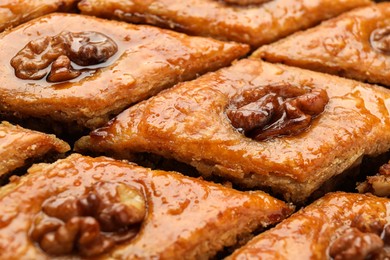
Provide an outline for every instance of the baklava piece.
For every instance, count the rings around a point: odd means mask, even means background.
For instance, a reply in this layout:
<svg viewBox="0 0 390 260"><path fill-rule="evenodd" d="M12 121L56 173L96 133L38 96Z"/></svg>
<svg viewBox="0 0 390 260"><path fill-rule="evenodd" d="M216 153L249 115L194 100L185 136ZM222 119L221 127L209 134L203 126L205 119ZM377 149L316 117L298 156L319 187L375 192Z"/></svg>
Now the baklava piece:
<svg viewBox="0 0 390 260"><path fill-rule="evenodd" d="M76 8L77 0L2 0L0 3L0 32L6 29L23 23L33 19L56 11L61 12L71 11Z"/></svg>
<svg viewBox="0 0 390 260"><path fill-rule="evenodd" d="M296 0L188 0L151 0L147 1L141 0L124 1L120 0L82 0L78 6L82 13L107 18L122 20L134 23L148 23L188 33L192 35L208 36L224 40L231 40L249 44L254 48L258 47L263 44L269 43L302 29L308 28L317 24L321 21L335 16L356 7L369 5L372 1L366 0L318 0L314 1Z"/></svg>
<svg viewBox="0 0 390 260"><path fill-rule="evenodd" d="M58 256L67 259L207 259L226 246L232 245L242 236L247 235L255 229L279 222L292 212L292 207L262 192L241 192L197 179L186 177L174 172L155 171L124 162L102 157L94 158L74 154L53 164L38 164L29 169L29 174L18 179L0 189L0 259L52 259Z"/></svg>
<svg viewBox="0 0 390 260"><path fill-rule="evenodd" d="M390 200L369 195L346 193L329 194L291 216L272 229L261 234L253 239L247 244L233 253L227 260L238 259L332 259L336 260L349 259L390 259Z"/></svg>
<svg viewBox="0 0 390 260"><path fill-rule="evenodd" d="M77 142L76 149L105 153L120 158L130 158L131 154L139 152L149 152L190 164L205 176L216 175L248 188L270 188L290 201L299 202L305 199L326 181L357 164L363 155L373 155L382 153L390 149L390 121L388 108L390 104L390 91L383 88L324 74L281 65L275 65L255 60L245 59L237 62L232 66L203 76L193 81L179 84L173 88L126 110L105 126L94 131Z"/></svg>
<svg viewBox="0 0 390 260"><path fill-rule="evenodd" d="M56 121L70 128L83 127L94 128L106 122L112 114L116 114L131 104L146 98L180 81L191 79L201 74L229 64L249 50L249 46L233 43L226 43L207 38L193 37L149 26L139 26L74 14L52 14L29 22L5 33L0 36L0 113L21 118L38 118Z"/></svg>
<svg viewBox="0 0 390 260"><path fill-rule="evenodd" d="M0 180L3 181L5 177L9 175L14 170L24 166L30 162L38 159L43 161L45 156L50 156L56 154L61 154L66 152L71 149L68 144L58 139L54 136L26 129L19 126L16 126L4 121L0 125Z"/></svg>
<svg viewBox="0 0 390 260"><path fill-rule="evenodd" d="M327 21L318 26L303 32L299 32L270 45L264 46L253 54L254 57L259 57L271 62L277 62L309 69L333 74L367 82L380 84L390 87L390 3L383 3L354 10Z"/></svg>
<svg viewBox="0 0 390 260"><path fill-rule="evenodd" d="M379 169L379 173L376 175L367 177L367 180L361 183L357 186L357 190L361 193L365 193L369 192L374 194L378 196L390 197L390 161L389 163L382 165Z"/></svg>

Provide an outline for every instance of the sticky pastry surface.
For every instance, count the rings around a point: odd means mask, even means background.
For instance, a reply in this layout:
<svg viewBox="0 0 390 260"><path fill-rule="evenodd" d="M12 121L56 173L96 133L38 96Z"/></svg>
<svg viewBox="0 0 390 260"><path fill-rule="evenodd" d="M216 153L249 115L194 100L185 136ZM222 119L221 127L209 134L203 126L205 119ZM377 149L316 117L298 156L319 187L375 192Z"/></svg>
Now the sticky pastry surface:
<svg viewBox="0 0 390 260"><path fill-rule="evenodd" d="M0 112L22 117L48 118L52 120L92 128L96 127L107 121L110 115L118 113L131 104L144 99L180 81L191 79L200 74L225 66L248 51L248 46L240 44L220 42L216 40L189 36L148 26L139 26L74 14L52 14L29 22L5 33L0 36L0 55L2 59L0 63ZM93 65L84 64L87 57ZM72 49L80 47L77 52ZM98 57L89 57L90 54Z"/></svg>
<svg viewBox="0 0 390 260"><path fill-rule="evenodd" d="M143 152L150 152L181 161L196 167L204 176L217 175L247 187L271 188L274 192L282 194L287 200L298 202L303 200L333 176L338 175L359 160L363 154L374 155L388 150L390 146L390 136L387 130L390 124L388 114L390 92L386 89L319 73L280 65L274 65L256 60L244 59L227 68L203 76L193 81L179 84L159 95L126 110L105 126L94 131L88 136L80 139L76 144L76 149L83 151L87 150L104 153L123 158L130 158L132 153ZM311 123L307 128L295 135L281 135L258 141L243 135L237 128L233 127L226 112L234 97L241 97L245 93L249 96L270 86L278 87L288 93L293 87L323 90L327 93L329 100L324 109Z"/></svg>
<svg viewBox="0 0 390 260"><path fill-rule="evenodd" d="M389 244L387 240L389 235L390 211L390 200L369 195L346 193L337 193L329 194L294 214L289 218L279 224L274 228L261 234L233 253L228 259L326 259L386 259L388 255Z"/></svg>
<svg viewBox="0 0 390 260"><path fill-rule="evenodd" d="M356 7L368 5L372 1L364 0L314 0L309 2L302 0L243 1L227 0L223 1L215 0L189 0L185 1L175 0L133 0L129 1L113 0L83 0L78 5L82 13L107 18L113 18L130 22L154 24L181 31L194 35L210 36L225 40L232 40L249 44L253 47L257 47L263 44L269 43L294 32L315 25L321 21L329 18Z"/></svg>
<svg viewBox="0 0 390 260"><path fill-rule="evenodd" d="M66 142L60 140L53 135L43 133L26 129L19 126L13 125L4 121L0 125L0 178L16 169L25 165L26 160L43 157L44 155L52 152L61 153L67 152L70 148Z"/></svg>
<svg viewBox="0 0 390 260"><path fill-rule="evenodd" d="M0 32L12 26L16 26L22 23L46 14L58 11L69 11L73 7L75 7L77 0L2 0L0 4Z"/></svg>
<svg viewBox="0 0 390 260"><path fill-rule="evenodd" d="M152 258L173 259L191 259L210 257L225 246L233 244L237 235L250 232L256 228L280 221L293 210L290 206L261 192L239 192L222 186L183 176L173 172L155 171L105 157L92 158L74 154L53 164L39 164L30 168L27 175L0 189L1 220L0 235L0 256L4 259L51 259L58 257L77 259L81 257L93 259L148 259ZM98 221L102 231L111 228L116 222L125 221L130 213L123 210L123 206L131 211L143 209L142 221L136 224L137 228L133 236L118 242L99 254L92 250L100 241L91 239L88 241L74 240L69 254L50 255L44 250L52 250L53 246L45 249L45 241L50 244L64 246L68 243L67 236L57 235L53 243L50 239L50 223L65 227L76 219L92 222ZM123 226L117 231L96 234L106 239L132 232L135 225ZM119 193L119 204L105 204L104 198L111 197ZM106 218L112 212L112 205L122 210L118 211L122 219ZM80 212L80 207L90 209L86 213L73 216L75 211ZM88 236L81 227L79 236ZM70 234L70 227L61 234ZM101 211L101 205L106 206L105 210ZM75 199L78 204L72 204ZM85 255L78 255L79 251Z"/></svg>
<svg viewBox="0 0 390 260"><path fill-rule="evenodd" d="M271 62L278 62L309 69L338 75L359 80L383 85L390 86L390 47L389 43L390 21L390 3L381 3L375 5L350 11L330 20L324 22L320 25L309 30L297 33L270 45L264 46L255 52L253 56L262 58Z"/></svg>

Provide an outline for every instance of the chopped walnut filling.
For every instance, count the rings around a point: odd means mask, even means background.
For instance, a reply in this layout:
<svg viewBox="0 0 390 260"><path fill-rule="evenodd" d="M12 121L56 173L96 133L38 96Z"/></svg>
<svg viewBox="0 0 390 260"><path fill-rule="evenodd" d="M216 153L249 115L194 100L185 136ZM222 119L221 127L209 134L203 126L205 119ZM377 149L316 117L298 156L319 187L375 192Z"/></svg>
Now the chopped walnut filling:
<svg viewBox="0 0 390 260"><path fill-rule="evenodd" d="M31 234L31 238L39 243L40 247L49 254L56 255L64 255L74 253L78 253L82 256L95 256L105 252L117 244L132 239L137 233L146 213L145 202L143 196L138 190L123 184L117 184L104 182L100 182L87 189L84 195L79 198L59 195L48 199L43 205L41 214L37 216Z"/></svg>
<svg viewBox="0 0 390 260"><path fill-rule="evenodd" d="M377 51L381 52L385 54L390 54L390 25L386 27L377 29L372 32L370 38L371 46Z"/></svg>
<svg viewBox="0 0 390 260"><path fill-rule="evenodd" d="M14 68L16 77L23 79L38 80L48 75L47 80L50 82L59 82L73 79L79 76L83 71L89 69L76 70L71 66L71 61L80 66L87 66L99 64L106 61L118 51L116 43L110 38L98 32L81 32L77 33L67 32L63 32L52 37L48 36L31 41L11 59L11 66ZM53 63L51 70L48 67Z"/></svg>
<svg viewBox="0 0 390 260"><path fill-rule="evenodd" d="M261 4L271 1L269 0L222 0L225 2L229 4L234 4L243 6L250 5Z"/></svg>
<svg viewBox="0 0 390 260"><path fill-rule="evenodd" d="M379 174L374 176L371 176L367 177L367 181L366 181L362 183L357 186L357 190L361 193L371 192L372 193L378 196L386 197L390 197L390 165L389 163L381 166L379 170Z"/></svg>
<svg viewBox="0 0 390 260"><path fill-rule="evenodd" d="M310 126L312 119L324 111L325 107L329 100L328 96L325 90L320 89L300 88L292 86L284 85L282 86L270 86L263 88L250 91L246 91L240 95L236 96L228 107L226 113L232 124L236 128L247 136L259 141L278 136L299 134Z"/></svg>
<svg viewBox="0 0 390 260"><path fill-rule="evenodd" d="M389 245L390 239L390 226L386 225L386 221L383 219L377 219L371 216L360 215L354 219L351 224L351 228L348 229L329 246L329 256L336 260L353 260L376 259L389 259L390 255Z"/></svg>

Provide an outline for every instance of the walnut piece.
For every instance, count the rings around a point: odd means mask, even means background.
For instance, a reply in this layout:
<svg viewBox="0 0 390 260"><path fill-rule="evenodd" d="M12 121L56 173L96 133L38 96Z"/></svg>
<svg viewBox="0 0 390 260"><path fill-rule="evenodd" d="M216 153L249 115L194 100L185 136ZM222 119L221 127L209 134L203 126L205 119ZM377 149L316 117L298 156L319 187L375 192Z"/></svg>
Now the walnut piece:
<svg viewBox="0 0 390 260"><path fill-rule="evenodd" d="M38 80L43 78L50 72L47 80L50 82L58 82L72 79L78 77L82 72L89 69L77 70L72 68L71 61L80 66L87 66L99 64L106 61L118 51L118 46L112 39L107 36L97 32L84 32L74 33L66 31L51 37L47 36L31 41L11 59L11 66L14 68L16 77L23 79ZM53 63L51 70L48 67Z"/></svg>
<svg viewBox="0 0 390 260"><path fill-rule="evenodd" d="M344 234L334 241L329 250L329 254L333 259L338 260L363 260L378 254L383 250L384 244L381 238L377 235L373 233L364 233L360 231L356 228L352 228L347 230Z"/></svg>
<svg viewBox="0 0 390 260"><path fill-rule="evenodd" d="M370 38L371 46L377 51L386 54L390 54L390 25L386 27L377 29L372 32Z"/></svg>
<svg viewBox="0 0 390 260"><path fill-rule="evenodd" d="M380 218L376 216L374 218L374 216L363 213L363 214L356 216L353 220L351 224L351 227L355 227L356 228L362 232L367 233L376 233L379 237L382 233L386 224L386 220L384 218Z"/></svg>
<svg viewBox="0 0 390 260"><path fill-rule="evenodd" d="M242 6L251 5L261 4L271 1L269 0L222 0L225 2L229 4L233 4Z"/></svg>
<svg viewBox="0 0 390 260"><path fill-rule="evenodd" d="M281 86L268 86L266 87L244 92L234 98L225 111L233 126L248 137L252 138L258 141L265 140L276 136L295 135L300 133L309 127L312 120L314 118L324 111L325 107L329 100L328 96L325 90L320 89L300 88L287 85Z"/></svg>
<svg viewBox="0 0 390 260"><path fill-rule="evenodd" d="M357 190L361 193L365 193L368 192L372 193L377 196L386 197L390 197L390 164L388 163L381 166L377 175L373 176L369 176L366 181L361 183L357 186Z"/></svg>
<svg viewBox="0 0 390 260"><path fill-rule="evenodd" d="M42 213L37 216L31 234L31 238L38 243L45 252L52 255L65 255L73 253L78 253L82 256L95 256L105 252L117 244L132 239L137 233L146 213L145 202L143 195L136 189L127 185L104 182L98 182L86 190L84 194L79 198L72 196L59 194L46 200L42 208Z"/></svg>

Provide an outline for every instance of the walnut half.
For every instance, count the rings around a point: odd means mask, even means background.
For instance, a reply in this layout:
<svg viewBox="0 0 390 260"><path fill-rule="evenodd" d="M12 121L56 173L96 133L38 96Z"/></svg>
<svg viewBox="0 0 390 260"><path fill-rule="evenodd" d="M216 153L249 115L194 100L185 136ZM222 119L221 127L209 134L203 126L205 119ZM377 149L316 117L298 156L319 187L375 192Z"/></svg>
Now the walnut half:
<svg viewBox="0 0 390 260"><path fill-rule="evenodd" d="M84 71L92 70L84 68L80 70L76 70L71 66L71 61L80 66L87 66L99 64L106 61L118 51L118 46L112 39L107 36L97 32L80 32L76 33L66 31L51 37L47 36L40 38L31 41L11 59L11 66L14 68L16 76L21 79L38 80L48 75L47 81L52 82L60 82L76 78ZM51 70L48 67L53 63Z"/></svg>
<svg viewBox="0 0 390 260"><path fill-rule="evenodd" d="M351 227L347 229L336 239L332 243L329 248L329 256L336 260L354 260L377 259L390 259L390 250L389 246L390 238L390 227L385 219L376 217L363 213L352 220Z"/></svg>
<svg viewBox="0 0 390 260"><path fill-rule="evenodd" d="M252 138L259 141L278 136L291 135L295 135L300 133L309 127L312 119L324 111L325 107L329 100L328 96L325 90L320 89L302 88L291 86L287 85L269 86L244 92L234 97L227 108L226 113L233 126L248 137Z"/></svg>
<svg viewBox="0 0 390 260"><path fill-rule="evenodd" d="M136 189L124 184L118 184L106 182L98 182L86 190L84 194L79 198L60 194L46 200L42 208L42 212L36 218L31 234L31 238L39 244L43 251L52 255L66 255L74 253L78 253L82 256L95 256L105 252L117 244L132 239L137 234L146 213L145 201L143 195Z"/></svg>

